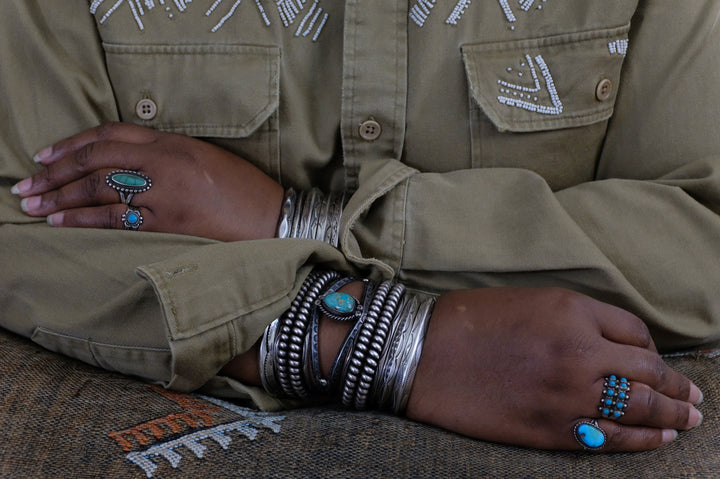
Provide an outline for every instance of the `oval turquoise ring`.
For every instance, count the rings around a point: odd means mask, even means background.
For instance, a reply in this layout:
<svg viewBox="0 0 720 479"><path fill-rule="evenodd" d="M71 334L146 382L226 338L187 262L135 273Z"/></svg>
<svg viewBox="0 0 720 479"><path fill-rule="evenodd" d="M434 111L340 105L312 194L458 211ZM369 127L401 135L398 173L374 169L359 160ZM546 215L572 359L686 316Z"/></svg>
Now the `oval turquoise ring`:
<svg viewBox="0 0 720 479"><path fill-rule="evenodd" d="M138 230L139 226L143 223L143 218L139 210L132 208L128 208L126 212L123 214L122 219L123 224L126 230Z"/></svg>
<svg viewBox="0 0 720 479"><path fill-rule="evenodd" d="M597 420L583 420L575 424L573 431L576 440L585 450L598 451L604 447L607 441L607 435L603 429L598 424Z"/></svg>
<svg viewBox="0 0 720 479"><path fill-rule="evenodd" d="M152 185L151 179L147 176L138 172L129 170L114 170L106 176L106 183L112 188L118 191L122 203L129 205L132 198L136 193L141 193L150 189Z"/></svg>

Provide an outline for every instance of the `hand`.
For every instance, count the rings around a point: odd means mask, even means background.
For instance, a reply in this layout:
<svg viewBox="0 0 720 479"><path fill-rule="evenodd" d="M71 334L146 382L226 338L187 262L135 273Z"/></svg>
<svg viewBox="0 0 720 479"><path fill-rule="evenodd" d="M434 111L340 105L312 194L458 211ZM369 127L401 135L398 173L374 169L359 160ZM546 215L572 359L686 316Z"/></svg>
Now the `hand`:
<svg viewBox="0 0 720 479"><path fill-rule="evenodd" d="M703 417L693 405L701 401L702 396L698 388L682 375L669 368L657 353L646 326L635 315L576 293L557 289L488 289L457 291L440 296L434 310L407 410L408 417L470 436L492 441L546 449L581 449L573 434L573 426L581 419L596 419L607 435L607 442L602 451L632 451L653 449L674 439L677 431L697 426ZM624 416L616 421L602 419L598 410L605 376L620 374L630 381L630 399Z"/></svg>
<svg viewBox="0 0 720 479"><path fill-rule="evenodd" d="M33 176L18 183L13 189L23 200L21 206L30 216L48 216L48 222L54 226L68 227L123 228L122 217L129 207L121 202L119 193L106 184L106 175L115 170L129 170L138 172L152 179L152 186L148 191L135 194L129 203L144 217L139 230L186 234L228 241L267 238L274 237L283 195L283 188L247 161L211 144L185 136L161 132L130 124L114 123L96 127L59 142L40 153L35 158L46 167Z"/></svg>

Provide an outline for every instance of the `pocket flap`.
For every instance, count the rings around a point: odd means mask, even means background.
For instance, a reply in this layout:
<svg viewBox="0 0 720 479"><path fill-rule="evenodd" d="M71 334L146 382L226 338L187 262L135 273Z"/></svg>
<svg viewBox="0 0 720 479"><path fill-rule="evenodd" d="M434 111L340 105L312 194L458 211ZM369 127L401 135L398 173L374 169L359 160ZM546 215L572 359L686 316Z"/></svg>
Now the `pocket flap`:
<svg viewBox="0 0 720 479"><path fill-rule="evenodd" d="M462 53L472 98L499 130L516 132L539 131L588 125L608 118L612 115L626 47L629 25L621 27L507 42L462 45Z"/></svg>
<svg viewBox="0 0 720 479"><path fill-rule="evenodd" d="M280 48L273 46L228 45L136 45L104 43L109 73L122 121L133 122L154 128L194 136L219 137L246 137L262 125L279 106L279 74Z"/></svg>

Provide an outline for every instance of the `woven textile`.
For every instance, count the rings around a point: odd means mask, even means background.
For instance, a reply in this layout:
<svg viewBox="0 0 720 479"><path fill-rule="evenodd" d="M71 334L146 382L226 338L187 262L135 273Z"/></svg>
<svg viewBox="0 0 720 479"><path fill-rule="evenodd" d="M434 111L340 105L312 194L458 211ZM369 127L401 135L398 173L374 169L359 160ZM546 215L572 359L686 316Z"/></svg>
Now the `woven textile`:
<svg viewBox="0 0 720 479"><path fill-rule="evenodd" d="M25 340L0 331L0 477L57 478L234 477L252 478L451 477L529 477L720 477L720 380L720 355L716 350L694 355L668 358L670 364L693 379L705 393L706 400L700 407L706 419L699 429L682 433L679 440L656 451L631 454L598 455L530 450L482 442L380 413L352 413L337 409L305 409L273 413L261 413L202 395L175 394L44 351Z"/></svg>

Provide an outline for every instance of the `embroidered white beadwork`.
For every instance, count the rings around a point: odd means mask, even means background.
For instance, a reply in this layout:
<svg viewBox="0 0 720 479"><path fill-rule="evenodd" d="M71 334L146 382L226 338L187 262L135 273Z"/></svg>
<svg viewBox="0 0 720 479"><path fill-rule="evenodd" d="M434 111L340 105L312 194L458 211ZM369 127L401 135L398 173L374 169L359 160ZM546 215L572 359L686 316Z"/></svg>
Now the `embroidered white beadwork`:
<svg viewBox="0 0 720 479"><path fill-rule="evenodd" d="M307 9L308 0L275 0L274 3L281 21L286 28L294 24L298 17L303 18L295 32L296 37L307 37L312 33L312 41L317 41L328 20L329 15L320 5L320 0L314 0ZM170 5L170 0L158 0L159 5L153 0L117 0L111 7L102 14L98 22L103 25L125 2L128 6L130 13L133 17L139 29L144 31L145 27L142 18L158 6L163 6L168 18L173 20L175 11L182 13L186 12L193 0L172 0L175 10ZM211 19L214 23L210 30L214 33L221 29L237 12L243 0L209 0L206 5L205 16ZM253 0L263 22L267 26L271 26L271 19L261 0ZM90 5L90 13L96 15L107 0L93 0ZM224 5L230 6L223 14L219 12ZM436 0L419 0L427 2ZM220 15L219 20L216 15Z"/></svg>
<svg viewBox="0 0 720 479"><path fill-rule="evenodd" d="M231 8L228 13L221 18L220 21L210 30L214 33L222 27L226 21L230 19L234 14L237 8L243 0L236 0L236 1Z"/></svg>
<svg viewBox="0 0 720 479"><path fill-rule="evenodd" d="M627 39L622 39L607 43L610 54L618 54L624 57L626 56L629 40Z"/></svg>
<svg viewBox="0 0 720 479"><path fill-rule="evenodd" d="M517 17L514 12L508 0L497 0L508 22L513 23L517 21ZM542 3L544 3L548 0L519 0L518 5L521 11L528 12L538 1L537 9L542 11Z"/></svg>
<svg viewBox="0 0 720 479"><path fill-rule="evenodd" d="M540 54L533 58L526 53L525 57L526 63L521 63L522 68L526 66L533 80L533 84L529 86L502 80L497 81L501 95L496 98L504 106L514 107L537 113L549 115L560 115L563 110L563 105L556 89L554 81L547 65ZM538 68L545 83L544 89L549 97L552 106L540 104L539 99L543 90L539 76L537 72ZM510 73L515 71L510 67L506 71ZM517 76L522 77L523 72L519 71Z"/></svg>
<svg viewBox="0 0 720 479"><path fill-rule="evenodd" d="M415 23L419 26L422 27L430 14L430 10L435 6L436 0L417 0L415 4L410 8L409 14L409 18Z"/></svg>
<svg viewBox="0 0 720 479"><path fill-rule="evenodd" d="M446 20L445 23L451 25L456 25L467 9L471 5L471 0L459 0L454 7L451 13Z"/></svg>

